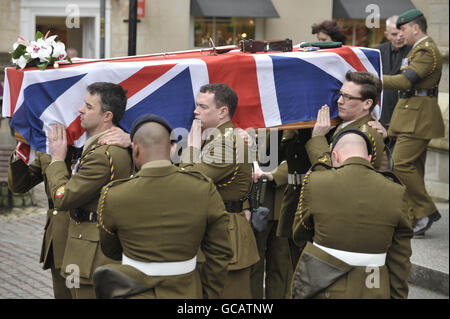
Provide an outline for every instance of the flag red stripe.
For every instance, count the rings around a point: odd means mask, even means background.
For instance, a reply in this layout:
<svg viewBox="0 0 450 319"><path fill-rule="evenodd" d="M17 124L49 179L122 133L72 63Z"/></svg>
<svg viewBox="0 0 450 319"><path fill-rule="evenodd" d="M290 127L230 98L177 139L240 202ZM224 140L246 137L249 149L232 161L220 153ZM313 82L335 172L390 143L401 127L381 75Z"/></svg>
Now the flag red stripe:
<svg viewBox="0 0 450 319"><path fill-rule="evenodd" d="M21 90L24 74L22 70L17 70L13 68L7 68L6 70L9 84L10 102L10 116L11 114L11 117L15 110L18 98Z"/></svg>
<svg viewBox="0 0 450 319"><path fill-rule="evenodd" d="M320 50L316 52L319 53L323 53L332 52L337 54L340 56L348 63L357 71L363 71L367 72L367 70L363 64L361 62L359 58L349 46L344 46L342 47L337 49L325 50Z"/></svg>
<svg viewBox="0 0 450 319"><path fill-rule="evenodd" d="M235 90L238 97L238 107L233 117L233 122L235 126L245 129L249 127L265 127L265 125L260 100L257 73L255 59L249 54L247 55L241 54L213 55L202 57L208 67L209 79L210 83L225 83ZM213 61L214 59L214 63L208 63Z"/></svg>
<svg viewBox="0 0 450 319"><path fill-rule="evenodd" d="M67 134L67 139L68 145L73 145L75 140L77 140L84 134L85 130L85 129L81 127L81 119L79 115L69 126L66 130Z"/></svg>
<svg viewBox="0 0 450 319"><path fill-rule="evenodd" d="M175 66L175 64L166 64L164 65L156 65L146 66L125 80L119 83L127 92L127 98L129 98L147 86Z"/></svg>

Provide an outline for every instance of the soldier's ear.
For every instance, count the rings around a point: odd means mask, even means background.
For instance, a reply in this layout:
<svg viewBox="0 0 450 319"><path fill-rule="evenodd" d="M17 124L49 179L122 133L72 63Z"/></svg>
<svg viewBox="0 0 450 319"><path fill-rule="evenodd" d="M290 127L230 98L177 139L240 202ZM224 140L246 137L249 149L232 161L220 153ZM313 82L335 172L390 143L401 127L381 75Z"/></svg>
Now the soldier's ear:
<svg viewBox="0 0 450 319"><path fill-rule="evenodd" d="M176 154L177 148L177 144L176 142L172 142L170 148L170 158L172 159Z"/></svg>
<svg viewBox="0 0 450 319"><path fill-rule="evenodd" d="M368 99L364 100L364 110L370 110L371 107L373 103L373 100L371 99Z"/></svg>
<svg viewBox="0 0 450 319"><path fill-rule="evenodd" d="M220 113L219 115L221 119L226 118L224 117L229 116L229 110L228 106L224 106L220 107Z"/></svg>
<svg viewBox="0 0 450 319"><path fill-rule="evenodd" d="M339 167L340 165L339 158L339 154L335 151L333 151L331 155L331 160L333 168L334 167Z"/></svg>
<svg viewBox="0 0 450 319"><path fill-rule="evenodd" d="M132 150L132 154L134 162L136 158L138 158L140 152L139 149L139 145L138 145L133 142L131 144Z"/></svg>
<svg viewBox="0 0 450 319"><path fill-rule="evenodd" d="M104 121L107 122L112 122L113 118L113 113L111 111L108 111L104 112Z"/></svg>

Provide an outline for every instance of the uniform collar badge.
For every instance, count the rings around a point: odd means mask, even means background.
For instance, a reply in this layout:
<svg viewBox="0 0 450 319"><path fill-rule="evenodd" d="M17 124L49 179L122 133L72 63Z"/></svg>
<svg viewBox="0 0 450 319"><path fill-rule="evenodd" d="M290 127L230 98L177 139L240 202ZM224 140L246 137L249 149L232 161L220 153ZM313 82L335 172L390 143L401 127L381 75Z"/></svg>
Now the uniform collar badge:
<svg viewBox="0 0 450 319"><path fill-rule="evenodd" d="M319 162L324 163L328 161L328 157L325 155L318 159Z"/></svg>

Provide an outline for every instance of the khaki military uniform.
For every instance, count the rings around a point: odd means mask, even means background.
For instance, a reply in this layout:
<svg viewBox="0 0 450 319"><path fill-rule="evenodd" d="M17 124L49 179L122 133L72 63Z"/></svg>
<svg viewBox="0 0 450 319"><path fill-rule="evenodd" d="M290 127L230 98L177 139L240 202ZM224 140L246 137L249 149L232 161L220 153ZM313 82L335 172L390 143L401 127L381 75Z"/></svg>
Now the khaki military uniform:
<svg viewBox="0 0 450 319"><path fill-rule="evenodd" d="M250 267L259 260L258 252L255 238L252 230L239 203L245 199L251 187L252 181L252 165L249 160L248 147L238 135L233 133L234 127L230 121L217 128L220 134L205 143L201 151L192 147L184 149L182 153L180 166L188 170L198 170L213 180L228 211L232 210L226 206L235 206L234 212L230 213L229 229L233 253L233 257L228 268L229 272L221 298L251 298L250 283ZM203 259L199 255L199 262Z"/></svg>
<svg viewBox="0 0 450 319"><path fill-rule="evenodd" d="M311 165L306 152L305 145L311 136L311 130L283 130L282 139L280 145L280 155L281 159L285 159L288 172L288 184L284 191L284 195L280 210L281 210L277 231L277 236L288 238L289 248L290 246L291 264L293 270L297 264L300 253L299 249L292 240L292 230L295 213L297 209L302 180Z"/></svg>
<svg viewBox="0 0 450 319"><path fill-rule="evenodd" d="M80 288L72 289L72 294L79 298L95 298L92 282L92 275L96 267L113 261L102 254L99 244L99 232L96 220L96 211L101 190L104 185L115 179L129 177L132 171L132 162L128 150L115 146L97 145L99 135L88 140L83 150L78 171L71 176L69 171L62 161L53 162L45 172L51 197L57 210L77 211L88 220L80 222L71 218L68 231L68 237L61 270L64 277L71 276L70 279L77 275L79 269Z"/></svg>
<svg viewBox="0 0 450 319"><path fill-rule="evenodd" d="M427 192L424 183L424 171L427 148L430 139L444 136L444 125L442 116L436 97L430 96L415 96L403 99L400 94L400 98L395 108L388 132L389 136L396 136L397 140L393 155L394 166L393 171L402 181L405 185L412 201L412 217L419 219L430 215L437 209ZM389 76L383 76L384 87L403 91L409 89L419 90L437 88L441 77L442 69L442 59L436 44L431 38L427 37L416 45L408 54L409 63L404 63L401 74Z"/></svg>
<svg viewBox="0 0 450 319"><path fill-rule="evenodd" d="M138 173L131 178L113 182L104 188L98 210L101 227L101 246L105 255L116 260L121 260L123 255L132 260L132 264L115 267L150 289L132 297L136 298L203 298L203 290L209 298L218 298L222 292L227 274L227 269L232 253L228 230L229 218L220 196L211 180L199 172L189 171L175 167L168 161L156 161L145 164ZM166 263L189 261L196 256L200 247L206 259L200 273L198 268L185 272L180 268L175 269L175 273L166 275L145 273L146 268L133 268L134 261L149 263L164 270Z"/></svg>
<svg viewBox="0 0 450 319"><path fill-rule="evenodd" d="M50 163L51 159L50 155L36 151L36 158L29 166L22 161L19 157L16 160L13 152L10 158L10 163L8 171L8 184L10 189L14 192L23 193L28 191L44 180L45 190L49 200L49 208L47 212L47 217L44 229L44 234L41 251L40 262L43 263L43 269L51 269L54 295L56 299L67 299L71 298L70 290L66 287L65 280L60 273L66 244L69 221L69 217L66 211L58 211L52 207L51 197L45 171ZM69 148L67 159L65 165L66 169L70 169L71 163L71 157L74 152L74 148Z"/></svg>
<svg viewBox="0 0 450 319"><path fill-rule="evenodd" d="M251 276L252 292L253 298L260 299L264 297L267 299L281 299L287 297L289 293L289 286L291 281L293 269L291 261L288 239L276 235L281 205L288 180L288 173L287 164L284 160L272 173L273 181L267 183L262 206L269 208L268 224L266 229L260 232L255 231L255 235L261 260L252 267Z"/></svg>
<svg viewBox="0 0 450 319"><path fill-rule="evenodd" d="M296 214L293 232L295 242L301 247L305 246L294 274L293 285L293 298L407 298L411 249L410 240L413 234L407 216L407 205L405 188L379 173L363 158L351 157L344 162L342 166L336 169L319 163L312 167L313 172L305 177L299 208Z"/></svg>
<svg viewBox="0 0 450 319"><path fill-rule="evenodd" d="M374 155L373 155L371 163L375 169L379 169L381 165L385 145L381 135L367 123L373 120L370 114L367 115L344 126L342 122L336 129L332 136L332 139L342 131L349 129L358 129L367 135L372 142ZM324 154L330 152L329 144L325 136L314 136L307 142L306 147L307 152L312 165L316 164L319 159L323 157Z"/></svg>

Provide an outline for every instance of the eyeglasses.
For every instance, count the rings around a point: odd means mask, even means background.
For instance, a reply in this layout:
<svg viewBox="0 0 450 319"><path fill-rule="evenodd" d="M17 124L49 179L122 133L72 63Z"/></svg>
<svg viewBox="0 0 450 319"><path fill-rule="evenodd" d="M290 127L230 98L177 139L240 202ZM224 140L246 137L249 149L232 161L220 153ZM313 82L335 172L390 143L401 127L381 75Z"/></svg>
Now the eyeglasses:
<svg viewBox="0 0 450 319"><path fill-rule="evenodd" d="M347 94L343 93L340 91L338 92L339 98L341 95L344 100L344 102L347 102L351 100L359 100L364 101L365 99L361 97L357 97Z"/></svg>

